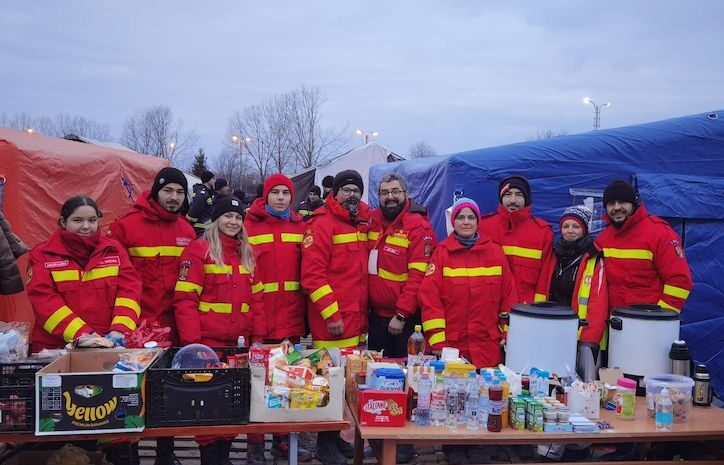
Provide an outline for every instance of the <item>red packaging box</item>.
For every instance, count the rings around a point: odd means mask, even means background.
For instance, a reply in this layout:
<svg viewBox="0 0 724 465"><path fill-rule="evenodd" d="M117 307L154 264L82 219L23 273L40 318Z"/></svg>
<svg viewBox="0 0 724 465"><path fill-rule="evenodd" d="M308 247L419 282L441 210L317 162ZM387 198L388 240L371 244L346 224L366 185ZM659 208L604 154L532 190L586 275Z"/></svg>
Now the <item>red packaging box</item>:
<svg viewBox="0 0 724 465"><path fill-rule="evenodd" d="M356 393L360 426L404 427L406 422L406 414L407 396L405 392L399 391L365 390L363 391L357 389Z"/></svg>

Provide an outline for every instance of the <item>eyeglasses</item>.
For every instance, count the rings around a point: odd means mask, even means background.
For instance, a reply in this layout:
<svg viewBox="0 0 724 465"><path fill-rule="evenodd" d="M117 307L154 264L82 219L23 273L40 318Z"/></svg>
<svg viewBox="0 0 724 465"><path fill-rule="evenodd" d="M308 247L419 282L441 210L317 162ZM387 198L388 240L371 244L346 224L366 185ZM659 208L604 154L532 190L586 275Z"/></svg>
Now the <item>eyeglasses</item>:
<svg viewBox="0 0 724 465"><path fill-rule="evenodd" d="M391 195L395 197L397 197L406 192L405 190L395 188L389 191L388 190L384 190L379 192L379 198L383 198L387 197Z"/></svg>
<svg viewBox="0 0 724 465"><path fill-rule="evenodd" d="M357 188L350 188L344 187L340 189L343 194L348 196L353 194L358 196L361 195L361 190Z"/></svg>

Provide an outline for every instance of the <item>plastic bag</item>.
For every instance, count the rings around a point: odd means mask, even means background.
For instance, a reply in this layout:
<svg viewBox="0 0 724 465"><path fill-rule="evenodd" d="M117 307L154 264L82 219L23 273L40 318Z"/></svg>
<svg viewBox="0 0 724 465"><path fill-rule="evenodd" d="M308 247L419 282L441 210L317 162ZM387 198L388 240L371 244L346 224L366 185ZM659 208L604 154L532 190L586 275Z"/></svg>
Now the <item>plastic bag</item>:
<svg viewBox="0 0 724 465"><path fill-rule="evenodd" d="M26 322L0 322L0 362L12 362L17 360L26 358L28 354L30 327L30 323Z"/></svg>
<svg viewBox="0 0 724 465"><path fill-rule="evenodd" d="M126 348L144 348L144 344L148 342L156 342L158 348L168 348L172 345L170 333L172 328L166 327L161 327L158 322L148 323L148 320L142 320L134 332L126 336Z"/></svg>
<svg viewBox="0 0 724 465"><path fill-rule="evenodd" d="M52 454L47 463L49 465L86 465L90 464L90 459L85 450L71 444L67 444L60 449Z"/></svg>

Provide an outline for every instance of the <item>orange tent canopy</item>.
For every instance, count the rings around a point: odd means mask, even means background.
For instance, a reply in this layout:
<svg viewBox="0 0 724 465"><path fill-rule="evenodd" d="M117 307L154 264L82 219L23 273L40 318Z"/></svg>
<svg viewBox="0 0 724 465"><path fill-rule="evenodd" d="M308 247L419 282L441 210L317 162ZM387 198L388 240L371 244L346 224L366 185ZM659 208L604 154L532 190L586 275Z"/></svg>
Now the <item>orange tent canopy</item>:
<svg viewBox="0 0 724 465"><path fill-rule="evenodd" d="M8 129L0 127L0 177L4 178L1 207L16 234L31 247L48 239L57 227L60 209L65 200L79 194L87 195L94 199L104 214L101 225L106 228L114 219L127 211L142 191L150 188L156 173L168 164L167 160L140 154L133 151L89 144ZM26 295L22 293L14 296L0 296L0 321L32 321L33 314ZM23 271L26 266L27 260L24 256L19 264Z"/></svg>

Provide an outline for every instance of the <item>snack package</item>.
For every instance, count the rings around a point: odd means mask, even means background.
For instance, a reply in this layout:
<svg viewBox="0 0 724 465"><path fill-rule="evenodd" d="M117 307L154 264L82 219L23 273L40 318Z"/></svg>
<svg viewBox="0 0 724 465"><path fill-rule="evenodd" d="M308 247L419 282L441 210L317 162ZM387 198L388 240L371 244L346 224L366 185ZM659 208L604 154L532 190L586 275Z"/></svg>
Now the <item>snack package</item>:
<svg viewBox="0 0 724 465"><path fill-rule="evenodd" d="M149 323L146 319L142 320L134 331L126 337L126 348L144 348L146 343L155 342L159 348L168 348L172 346L171 335L171 327L163 327L156 321Z"/></svg>
<svg viewBox="0 0 724 465"><path fill-rule="evenodd" d="M273 387L266 387L267 408L271 408L275 409L280 408L289 408L290 404L290 399L291 389L287 387L281 386L277 386Z"/></svg>
<svg viewBox="0 0 724 465"><path fill-rule="evenodd" d="M314 371L310 368L302 366L288 366L283 369L298 376L303 379L304 379L305 383L311 383L315 376Z"/></svg>
<svg viewBox="0 0 724 465"><path fill-rule="evenodd" d="M298 375L284 369L278 368L274 368L272 375L272 387L281 386L293 388L300 388L304 387L306 383L305 379Z"/></svg>
<svg viewBox="0 0 724 465"><path fill-rule="evenodd" d="M120 354L119 359L115 366L113 371L119 372L134 371L141 371L151 364L156 353L152 351L135 351L126 353Z"/></svg>
<svg viewBox="0 0 724 465"><path fill-rule="evenodd" d="M303 408L307 409L320 407L324 398L322 393L299 388L291 390L291 400L290 404L291 408Z"/></svg>

